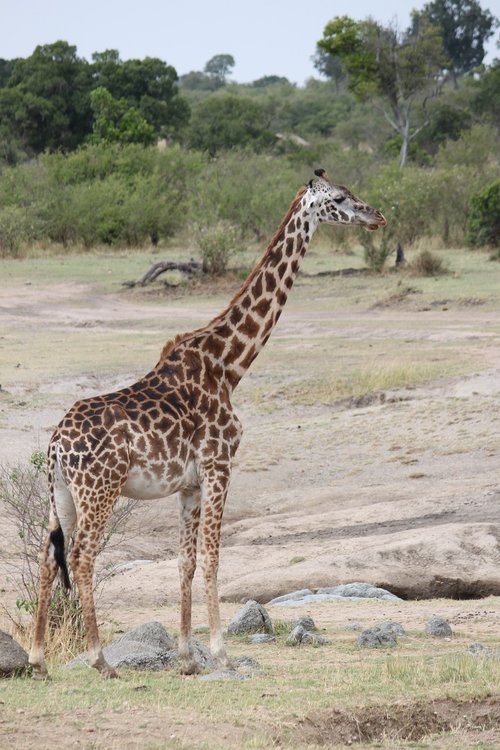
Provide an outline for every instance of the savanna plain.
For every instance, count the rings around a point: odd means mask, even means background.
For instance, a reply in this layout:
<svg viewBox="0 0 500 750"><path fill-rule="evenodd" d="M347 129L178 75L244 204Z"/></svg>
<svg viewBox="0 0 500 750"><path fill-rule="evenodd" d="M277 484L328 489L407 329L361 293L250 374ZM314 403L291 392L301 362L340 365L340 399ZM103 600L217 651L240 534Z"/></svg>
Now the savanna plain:
<svg viewBox="0 0 500 750"><path fill-rule="evenodd" d="M169 671L149 673L121 669L121 680L106 682L92 669L63 669L72 654L50 651L51 681L40 684L21 676L0 682L0 748L10 748L273 748L500 748L499 660L465 652L473 641L498 650L500 626L500 513L498 396L500 389L500 263L479 251L434 249L449 271L437 277L414 276L409 270L335 275L326 272L363 266L362 251L333 252L326 232L313 243L277 328L233 398L246 431L235 464L224 520L219 579L223 619L227 624L248 597L263 602L291 590L364 580L398 593L402 601L356 601L268 607L278 632L276 642L257 646L243 637L228 638L229 654L256 658L261 669L244 681L206 681ZM173 335L202 325L225 306L242 280L237 272L210 283L126 289L121 282L140 277L151 263L164 257L189 258L189 249L175 246L160 254L144 251L40 256L0 261L0 461L5 467L26 464L34 450L44 450L54 427L75 400L132 383L154 365L164 342ZM108 578L97 601L103 640L139 624L158 619L174 634L178 628L177 511L174 497L135 505L123 540L97 560L100 568L136 561ZM409 634L392 649L361 649L346 625L359 622L364 628L388 619L400 622ZM16 589L7 565L16 543L12 520L2 511L0 596L4 608L15 611ZM283 621L310 614L330 644L315 648L286 646ZM449 619L453 637L436 640L424 634L425 621L435 612ZM207 622L201 575L195 574L194 626ZM258 251L237 258L250 268ZM12 627L4 613L0 627Z"/></svg>

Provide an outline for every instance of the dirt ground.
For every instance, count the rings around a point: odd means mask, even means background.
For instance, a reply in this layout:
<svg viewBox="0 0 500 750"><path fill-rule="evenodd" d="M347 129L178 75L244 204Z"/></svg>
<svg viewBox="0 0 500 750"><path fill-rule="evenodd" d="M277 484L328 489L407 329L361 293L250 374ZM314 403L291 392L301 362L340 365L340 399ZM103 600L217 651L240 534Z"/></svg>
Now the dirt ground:
<svg viewBox="0 0 500 750"><path fill-rule="evenodd" d="M275 333L236 394L235 403L246 430L235 467L225 515L219 579L223 616L227 622L242 601L251 598L264 602L288 591L362 580L383 586L406 599L440 597L439 611L461 627L465 639L493 641L500 627L498 605L462 600L500 594L500 485L498 479L499 428L497 402L500 389L500 314L472 303L359 305L328 310L328 281L303 281L295 305L289 304ZM99 293L84 283L49 283L0 285L0 357L4 363L0 380L0 464L26 461L33 449L44 449L55 425L74 400L131 383L156 362L163 340L176 332L196 327L216 313L231 294L150 302L133 293ZM129 533L118 548L104 556L101 565L134 563L109 579L99 601L102 624L120 630L155 618L176 629L178 593L176 499L141 503L133 512ZM317 366L327 375L359 357L366 369L383 364L388 352L438 359L451 356L456 370L423 384L379 389L362 397L327 400L302 398L300 389ZM355 619L366 623L389 616L411 626L421 626L436 604L432 601L406 601L397 606L367 604L355 609L321 605L317 611L308 609L327 629ZM194 591L195 624L206 622L201 576L196 573ZM321 745L324 723L335 719L322 715L313 719L319 727L314 742ZM11 605L16 592L7 580L2 587L3 603ZM274 608L273 616L290 617L303 613L299 608ZM338 740L349 744L348 727ZM307 731L300 729L302 742L309 742ZM358 285L355 279L335 283ZM364 741L378 739L367 733Z"/></svg>

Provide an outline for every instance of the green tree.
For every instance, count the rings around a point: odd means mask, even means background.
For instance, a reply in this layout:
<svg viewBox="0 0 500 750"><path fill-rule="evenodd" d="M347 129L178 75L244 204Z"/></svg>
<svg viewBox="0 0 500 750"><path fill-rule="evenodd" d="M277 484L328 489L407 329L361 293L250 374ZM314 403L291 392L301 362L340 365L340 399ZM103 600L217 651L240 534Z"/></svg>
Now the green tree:
<svg viewBox="0 0 500 750"><path fill-rule="evenodd" d="M227 77L232 71L235 65L235 61L232 55L228 54L217 54L210 59L206 64L204 68L204 73L208 75L214 82L217 87L223 87L226 83Z"/></svg>
<svg viewBox="0 0 500 750"><path fill-rule="evenodd" d="M415 126L415 111L422 108L428 98L438 92L438 76L443 67L444 61L440 35L432 26L422 23L415 33L402 33L394 26L384 26L371 19L358 22L344 15L331 20L325 28L323 37L318 43L318 47L325 52L341 60L348 76L349 88L362 100L371 99L375 105L381 103L384 115L389 124L401 136L400 159L401 168L406 164L409 145L427 121Z"/></svg>
<svg viewBox="0 0 500 750"><path fill-rule="evenodd" d="M495 247L500 247L500 180L496 180L481 191L472 196L469 214L467 224L467 239L470 244L475 245L492 245Z"/></svg>
<svg viewBox="0 0 500 750"><path fill-rule="evenodd" d="M3 96L0 105L0 116L3 123L7 122L10 130L16 133L16 127L27 150L36 153L46 149L72 149L81 143L91 128L91 114L89 96L91 84L91 75L88 63L77 56L76 48L63 41L58 41L52 44L38 46L29 57L13 61L7 84L0 92Z"/></svg>
<svg viewBox="0 0 500 750"><path fill-rule="evenodd" d="M177 84L178 77L175 69L160 59L147 57L141 61L137 59L122 61L117 50L107 50L100 53L94 53L92 57L93 62L91 66L95 88L103 87L117 100L125 100L129 106L138 110L147 122L152 125L156 134L162 136L178 135L188 122L190 115L189 105L179 94Z"/></svg>
<svg viewBox="0 0 500 750"><path fill-rule="evenodd" d="M341 90L342 86L345 82L346 78L344 67L340 58L331 54L330 54L323 49L318 47L316 54L312 57L314 66L322 76L334 81L336 90L337 92Z"/></svg>
<svg viewBox="0 0 500 750"><path fill-rule="evenodd" d="M498 22L488 9L483 10L477 0L432 0L419 11L413 11L412 18L412 33L417 33L420 27L430 24L440 29L444 49L456 85L457 76L468 73L483 62L485 54L484 45L492 35Z"/></svg>
<svg viewBox="0 0 500 750"><path fill-rule="evenodd" d="M139 111L128 103L126 99L115 99L105 87L99 87L91 93L91 105L94 116L92 141L96 142L101 141L109 142L150 144L154 141L155 133L154 127L143 117Z"/></svg>
<svg viewBox="0 0 500 750"><path fill-rule="evenodd" d="M246 97L229 94L213 95L200 104L193 112L190 126L189 145L194 148L207 152L211 155L215 155L219 150L248 146L257 152L275 142L275 135L266 128L264 111L260 104Z"/></svg>
<svg viewBox="0 0 500 750"><path fill-rule="evenodd" d="M472 101L472 109L482 115L486 115L499 131L500 129L500 60L497 59L483 74L478 82L475 95Z"/></svg>

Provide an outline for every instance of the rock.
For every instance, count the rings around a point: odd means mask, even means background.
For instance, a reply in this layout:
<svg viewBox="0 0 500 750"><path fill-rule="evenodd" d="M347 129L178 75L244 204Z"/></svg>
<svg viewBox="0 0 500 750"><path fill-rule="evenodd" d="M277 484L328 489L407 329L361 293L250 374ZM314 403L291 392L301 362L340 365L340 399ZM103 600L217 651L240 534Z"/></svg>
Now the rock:
<svg viewBox="0 0 500 750"><path fill-rule="evenodd" d="M24 670L28 665L28 653L9 635L0 629L0 677L10 675Z"/></svg>
<svg viewBox="0 0 500 750"><path fill-rule="evenodd" d="M489 647L484 645L479 642L473 642L470 646L465 649L466 653L476 656L491 659L500 659L500 651L498 650L495 651Z"/></svg>
<svg viewBox="0 0 500 750"><path fill-rule="evenodd" d="M235 668L239 669L244 673L253 675L259 671L260 671L261 667L258 661L252 657L246 656L238 656L232 658L232 662Z"/></svg>
<svg viewBox="0 0 500 750"><path fill-rule="evenodd" d="M210 673L199 676L198 679L201 681L212 681L223 680L227 681L230 680L241 681L249 678L251 675L247 675L231 670L218 670Z"/></svg>
<svg viewBox="0 0 500 750"><path fill-rule="evenodd" d="M382 632L397 637L406 637L406 632L404 628L400 623L393 621L385 621L381 623L373 626L373 630L378 633Z"/></svg>
<svg viewBox="0 0 500 750"><path fill-rule="evenodd" d="M326 645L332 642L331 641L316 633L307 631L303 635L301 641L301 645L313 645L315 646Z"/></svg>
<svg viewBox="0 0 500 750"><path fill-rule="evenodd" d="M292 625L292 629L300 625L307 631L312 632L317 630L317 628L312 617L308 616L304 616L295 621Z"/></svg>
<svg viewBox="0 0 500 750"><path fill-rule="evenodd" d="M167 668L176 668L178 664L178 653L176 641L159 622L150 622L129 631L115 640L103 649L104 658L114 668L125 666L139 670L149 670L156 671ZM208 648L203 644L194 639L192 641L195 660L202 669L215 669L215 662ZM83 665L88 665L88 652L84 652L66 664L67 669Z"/></svg>
<svg viewBox="0 0 500 750"><path fill-rule="evenodd" d="M324 587L317 590L317 595L322 595L339 596L345 598L373 598L387 600L401 601L401 599L385 589L373 586L372 584L363 582L354 582L352 583L344 584L333 587Z"/></svg>
<svg viewBox="0 0 500 750"><path fill-rule="evenodd" d="M230 634L239 634L263 632L269 634L273 634L273 628L271 620L265 608L254 600L249 600L244 606L236 615L228 626L227 631Z"/></svg>
<svg viewBox="0 0 500 750"><path fill-rule="evenodd" d="M117 639L116 642L133 641L146 644L154 648L165 651L169 651L174 649L176 645L176 641L174 637L170 635L162 624L156 621L152 621L132 629Z"/></svg>
<svg viewBox="0 0 500 750"><path fill-rule="evenodd" d="M349 623L344 626L344 630L349 631L359 631L363 630L363 625L357 622L353 622L355 623Z"/></svg>
<svg viewBox="0 0 500 750"><path fill-rule="evenodd" d="M257 633L250 636L250 642L258 644L266 643L275 642L276 640L275 636L270 634L264 633Z"/></svg>
<svg viewBox="0 0 500 750"><path fill-rule="evenodd" d="M286 643L290 645L297 645L301 643L302 639L306 632L304 628L300 625L296 625L291 632L287 638Z"/></svg>
<svg viewBox="0 0 500 750"><path fill-rule="evenodd" d="M300 624L296 624L286 641L287 645L316 645L316 646L328 644L330 641L323 637L315 633L306 630L304 626Z"/></svg>
<svg viewBox="0 0 500 750"><path fill-rule="evenodd" d="M280 596L274 598L268 602L269 605L280 604L284 602L286 603L295 602L300 600L307 596L314 595L312 590L308 589L302 589Z"/></svg>
<svg viewBox="0 0 500 750"><path fill-rule="evenodd" d="M393 647L397 645L397 639L391 634L373 629L367 629L362 631L358 637L358 646L366 648L376 648L386 646Z"/></svg>
<svg viewBox="0 0 500 750"><path fill-rule="evenodd" d="M425 626L425 632L429 635L436 637L448 637L453 635L452 630L447 620L442 617L437 615L433 615L427 622Z"/></svg>
<svg viewBox="0 0 500 750"><path fill-rule="evenodd" d="M472 642L466 649L466 653L476 655L485 656L489 653L491 653L491 649L485 646L479 642Z"/></svg>

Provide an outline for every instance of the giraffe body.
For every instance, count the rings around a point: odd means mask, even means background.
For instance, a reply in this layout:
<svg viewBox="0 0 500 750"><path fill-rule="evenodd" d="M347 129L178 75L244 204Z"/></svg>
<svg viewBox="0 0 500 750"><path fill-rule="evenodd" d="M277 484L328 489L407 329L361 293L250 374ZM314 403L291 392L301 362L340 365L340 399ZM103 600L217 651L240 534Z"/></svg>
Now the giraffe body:
<svg viewBox="0 0 500 750"><path fill-rule="evenodd" d="M92 591L94 564L108 518L119 495L148 500L179 493L179 566L181 597L181 616L179 648L182 673L197 672L191 645L191 585L196 566L198 532L201 524L204 577L209 617L211 651L222 667L230 667L223 642L216 583L222 518L231 472L231 465L243 431L231 404L231 393L268 339L280 315L312 235L320 222L363 225L372 230L387 223L382 215L356 198L345 187L332 185L322 170L316 171L320 179L298 192L262 259L226 309L203 328L178 336L164 347L159 362L148 375L126 389L76 402L56 428L49 445L50 531L41 553L39 605L30 660L35 678L47 677L43 651L44 633L51 587L59 566L65 571L64 553L69 539L74 535L69 561L80 596L92 663L106 678L118 675L105 661L100 647Z"/></svg>

